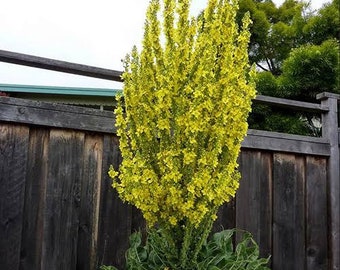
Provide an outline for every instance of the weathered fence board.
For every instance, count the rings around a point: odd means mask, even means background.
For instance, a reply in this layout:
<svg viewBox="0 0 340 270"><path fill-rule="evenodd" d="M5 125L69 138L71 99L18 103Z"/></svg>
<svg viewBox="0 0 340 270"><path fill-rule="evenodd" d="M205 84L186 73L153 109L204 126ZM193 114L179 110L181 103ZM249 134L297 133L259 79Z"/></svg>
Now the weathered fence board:
<svg viewBox="0 0 340 270"><path fill-rule="evenodd" d="M20 260L21 238L23 223L23 214L26 170L26 166L28 143L28 135L29 129L23 126L1 125L0 130L0 214L0 266L4 266L3 269L18 269Z"/></svg>
<svg viewBox="0 0 340 270"><path fill-rule="evenodd" d="M273 247L273 268L278 269L297 270L304 269L305 248L304 247L304 237L305 233L304 228L304 184L305 180L304 175L304 161L302 157L284 154L275 154L273 164Z"/></svg>
<svg viewBox="0 0 340 270"><path fill-rule="evenodd" d="M328 161L328 176L327 187L329 211L329 216L328 223L330 231L329 244L331 246L330 251L330 268L338 270L340 269L340 194L340 168L339 139L338 103L340 100L340 96L333 93L322 93L317 95L317 99L321 100L321 105L329 108L329 112L325 114L322 114L322 120L323 124L322 129L322 136L327 138L329 140L330 150L330 155Z"/></svg>
<svg viewBox="0 0 340 270"><path fill-rule="evenodd" d="M221 206L218 211L218 217L216 221L214 222L212 231L214 232L218 232L224 229L235 228L236 226L236 221L235 214L236 216L235 207L235 198L234 198L229 202Z"/></svg>
<svg viewBox="0 0 340 270"><path fill-rule="evenodd" d="M49 109L49 104L0 98L0 269L49 269L67 270L80 269L96 270L99 265L114 265L122 270L130 233L146 227L139 211L121 201L111 185L107 172L112 163L116 169L121 161L119 141L112 128L100 126L115 122L105 113L51 104L52 116L59 114L57 120L70 114L72 121L58 121L58 126L52 123L48 127L48 118L41 116ZM335 243L331 231L329 214L331 205L329 181L329 157L331 152L328 139L289 135L266 132L250 131L243 145L239 161L242 176L237 196L221 208L213 230L217 230L237 227L251 232L259 245L262 256L271 255L272 269L330 270L337 259L332 249ZM32 115L21 117L20 107L24 113L32 107L40 120L35 123ZM10 111L18 112L11 116ZM279 147L272 143L279 142Z"/></svg>
<svg viewBox="0 0 340 270"><path fill-rule="evenodd" d="M109 167L112 163L117 170L121 158L118 146L118 139L106 135L104 138L103 173L101 195L101 204L99 223L99 241L98 245L99 257L99 263L106 265L114 265L121 268L123 266L125 258L125 252L128 246L128 238L131 232L131 225L132 221L131 212L131 206L126 205L119 199L117 193L111 189L111 180L107 173Z"/></svg>
<svg viewBox="0 0 340 270"><path fill-rule="evenodd" d="M8 63L16 64L26 66L40 68L48 70L63 72L73 74L80 75L109 80L118 81L122 81L121 77L122 73L121 71L112 70L101 68L85 65L72 63L58 60L40 57L24 54L18 53L2 50L0 50L0 61Z"/></svg>
<svg viewBox="0 0 340 270"><path fill-rule="evenodd" d="M306 160L306 243L307 269L311 270L324 269L328 269L327 260L328 256L327 217L327 163L325 159L323 159L312 157L307 157Z"/></svg>
<svg viewBox="0 0 340 270"><path fill-rule="evenodd" d="M47 173L48 148L49 132L47 129L39 129L31 128L27 160L27 168L25 194L25 201L22 240L21 253L20 269L25 270L36 269L40 269L41 264L43 232L43 223L46 185Z"/></svg>
<svg viewBox="0 0 340 270"><path fill-rule="evenodd" d="M236 196L236 227L252 232L255 236L255 239L261 248L260 251L261 256L267 257L271 254L272 234L271 226L272 224L272 157L271 153L256 151L243 150L240 156L240 170L242 173L242 178L240 182L240 187Z"/></svg>
<svg viewBox="0 0 340 270"><path fill-rule="evenodd" d="M248 134L242 144L243 148L250 148L260 150L269 150L280 152L297 153L302 154L311 155L330 156L330 148L329 141L323 138L319 138L296 135L286 134L281 133L264 131L256 130L248 130Z"/></svg>
<svg viewBox="0 0 340 270"><path fill-rule="evenodd" d="M51 104L43 102L13 98L3 97L0 96L0 104L1 108L0 113L0 118L2 121L37 125L44 126L51 128L51 127L62 128L100 132L104 132L113 134L115 133L113 113L106 111L101 111L93 109L81 107L68 106L60 104Z"/></svg>
<svg viewBox="0 0 340 270"><path fill-rule="evenodd" d="M86 135L85 139L83 169L83 176L81 180L80 214L79 220L78 243L79 247L77 257L77 267L84 270L91 269L95 269L97 262L97 258L96 254L98 239L99 204L100 179L102 179L103 142L102 137L97 135Z"/></svg>
<svg viewBox="0 0 340 270"><path fill-rule="evenodd" d="M75 270L76 264L76 257L79 219L80 197L80 180L82 176L81 166L83 153L84 135L78 132L68 131L51 130L50 134L49 149L48 172L46 190L45 214L44 227L43 256L42 269L67 269L67 267Z"/></svg>
<svg viewBox="0 0 340 270"><path fill-rule="evenodd" d="M320 104L314 103L304 102L287 99L280 98L267 96L259 95L256 98L255 103L270 105L279 106L283 108L287 108L295 110L299 110L311 112L328 112L329 108L326 106L321 106Z"/></svg>

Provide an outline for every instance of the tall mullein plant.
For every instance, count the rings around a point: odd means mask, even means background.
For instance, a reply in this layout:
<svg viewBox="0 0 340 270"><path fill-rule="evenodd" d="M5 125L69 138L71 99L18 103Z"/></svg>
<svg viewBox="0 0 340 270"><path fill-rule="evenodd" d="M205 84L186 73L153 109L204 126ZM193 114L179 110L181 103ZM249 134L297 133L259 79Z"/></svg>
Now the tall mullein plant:
<svg viewBox="0 0 340 270"><path fill-rule="evenodd" d="M254 70L249 66L247 49L250 36L248 29L250 22L249 15L244 16L242 29L238 28L235 19L238 4L236 0L210 0L205 10L196 18L189 18L190 0L164 0L161 5L160 0L151 0L147 11L144 36L141 52L135 46L130 54L125 59L124 86L123 90L124 98L119 100L117 109L115 110L117 133L120 138L120 148L123 159L118 172L111 167L109 173L113 181L113 185L122 200L134 205L141 210L150 229L156 224L169 245L164 249L172 250L170 257L178 257L182 268L195 259L209 233L219 207L234 197L239 184L240 175L237 169L237 159L242 141L247 132L247 118L251 108L251 100L255 97Z"/></svg>

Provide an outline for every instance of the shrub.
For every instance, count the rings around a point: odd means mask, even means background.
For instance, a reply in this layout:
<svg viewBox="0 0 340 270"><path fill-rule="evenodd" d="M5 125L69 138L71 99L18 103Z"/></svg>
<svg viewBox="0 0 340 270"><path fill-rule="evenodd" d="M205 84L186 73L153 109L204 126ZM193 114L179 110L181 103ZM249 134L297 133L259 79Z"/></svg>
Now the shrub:
<svg viewBox="0 0 340 270"><path fill-rule="evenodd" d="M243 139L247 130L247 117L251 109L251 100L255 97L254 70L249 67L247 47L250 35L248 29L250 22L249 15L244 16L242 29L238 29L235 19L238 6L237 1L210 0L207 7L201 15L196 18L189 18L190 0L163 0L162 23L159 19L161 7L159 0L151 0L146 16L144 40L141 52L135 47L125 60L124 85L123 89L124 99L120 98L115 112L116 116L117 133L120 138L120 148L123 159L118 172L111 166L109 174L113 181L113 185L122 200L134 205L141 210L149 228L147 246L138 246L141 251L137 258L149 258L144 268L132 268L133 257L130 249L127 264L128 269L162 269L162 265L169 269L191 269L198 264L198 259L209 234L219 206L228 201L234 196L239 185L240 174L237 170L237 159ZM140 239L135 235L131 244L136 245ZM158 254L162 254L162 260L158 261ZM149 264L155 262L154 268Z"/></svg>

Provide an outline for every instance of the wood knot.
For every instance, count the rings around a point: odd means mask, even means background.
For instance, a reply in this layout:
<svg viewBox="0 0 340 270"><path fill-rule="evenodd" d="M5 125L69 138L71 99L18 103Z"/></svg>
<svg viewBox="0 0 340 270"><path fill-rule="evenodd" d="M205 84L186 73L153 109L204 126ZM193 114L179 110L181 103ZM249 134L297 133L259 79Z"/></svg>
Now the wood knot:
<svg viewBox="0 0 340 270"><path fill-rule="evenodd" d="M26 110L26 109L22 107L21 106L18 110L20 114L25 114Z"/></svg>

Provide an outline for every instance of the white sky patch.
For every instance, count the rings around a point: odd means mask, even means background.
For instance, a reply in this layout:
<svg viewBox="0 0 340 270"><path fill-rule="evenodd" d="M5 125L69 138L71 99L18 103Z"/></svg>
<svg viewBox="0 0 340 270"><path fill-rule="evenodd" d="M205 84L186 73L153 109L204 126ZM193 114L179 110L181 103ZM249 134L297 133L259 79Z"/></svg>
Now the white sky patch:
<svg viewBox="0 0 340 270"><path fill-rule="evenodd" d="M139 46L142 39L145 14L149 0L28 0L1 0L0 17L0 49L72 62L117 70L123 70L121 61L134 45ZM120 83L74 75L66 75L61 73L9 64L0 62L0 83L17 84L94 87L117 88L122 88ZM196 15L205 8L208 0L192 0L191 14ZM327 0L312 0L312 8L320 8ZM275 0L275 3L281 4L282 0Z"/></svg>

